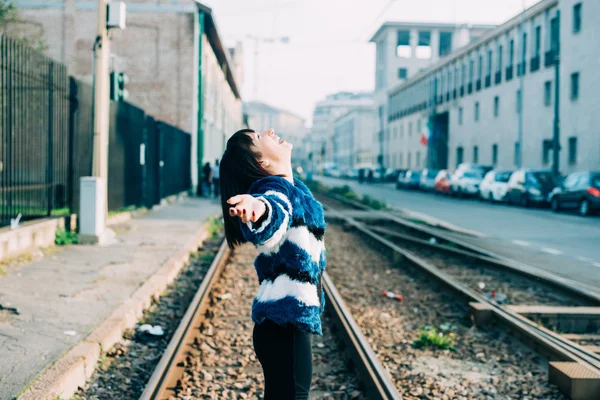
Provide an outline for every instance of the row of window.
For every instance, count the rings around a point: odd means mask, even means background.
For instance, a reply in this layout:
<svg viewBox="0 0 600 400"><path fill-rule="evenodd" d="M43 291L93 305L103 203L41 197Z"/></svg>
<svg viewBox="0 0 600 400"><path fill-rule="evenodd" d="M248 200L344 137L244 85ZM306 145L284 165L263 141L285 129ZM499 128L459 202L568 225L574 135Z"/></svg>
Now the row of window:
<svg viewBox="0 0 600 400"><path fill-rule="evenodd" d="M571 74L570 95L571 100L574 101L579 98L579 72ZM544 86L543 100L545 106L550 106L552 103L552 81L545 81ZM495 96L493 100L493 113L494 117L499 117L499 110L500 100L499 96ZM474 120L479 122L480 116L480 103L475 101L474 108ZM520 90L517 90L516 95L516 113L520 112L521 108L521 94ZM458 107L458 124L463 125L463 107Z"/></svg>
<svg viewBox="0 0 600 400"><path fill-rule="evenodd" d="M424 99L416 99L404 93L397 93L391 96L388 119L394 120L408 114L420 111L432 104L443 104L451 99L455 99L480 90L491 87L492 83L493 49L489 48L487 52L487 64L485 80L483 76L484 55L480 52L478 56L478 65L476 81L474 81L475 58L470 54L462 61L455 62L453 66L448 66L445 71L439 73L429 82L420 83L422 89L432 94ZM497 43L496 56L496 67L494 77L494 85L501 84L503 73L506 83L514 78L514 69L515 39L509 39L508 44L508 65L504 69L503 62L504 47L501 43ZM550 37L545 56L544 66L549 67L554 65L558 54L559 44L559 16L550 19ZM530 72L535 72L540 68L541 60L542 26L536 26L534 30L533 50L530 62ZM522 32L520 61L516 65L516 75L519 76L527 74L527 32ZM573 33L581 32L582 18L582 3L577 3L573 9ZM423 85L431 85L428 91ZM399 77L405 72L398 70ZM468 82L467 79L467 66L468 68Z"/></svg>
<svg viewBox="0 0 600 400"><path fill-rule="evenodd" d="M542 143L542 164L545 166L549 165L551 161L550 156L553 149L553 140L544 139ZM568 161L569 165L575 165L577 162L577 137L570 137L568 140ZM498 162L498 144L492 144L491 155L491 165L496 166ZM464 148L460 146L456 148L456 165L465 162L464 157ZM514 148L514 153L513 158L515 166L519 165L520 150L520 146L518 142L516 142ZM472 161L474 163L479 163L479 146L473 146Z"/></svg>

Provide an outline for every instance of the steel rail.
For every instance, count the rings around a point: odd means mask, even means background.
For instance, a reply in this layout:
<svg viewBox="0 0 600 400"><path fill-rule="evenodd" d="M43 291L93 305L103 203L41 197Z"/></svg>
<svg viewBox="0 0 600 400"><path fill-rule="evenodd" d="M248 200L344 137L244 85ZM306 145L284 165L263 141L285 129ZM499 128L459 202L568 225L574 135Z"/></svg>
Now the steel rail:
<svg viewBox="0 0 600 400"><path fill-rule="evenodd" d="M491 301L479 293L469 288L451 276L411 252L400 247L376 233L358 221L330 208L331 213L338 213L337 218L343 220L358 231L390 249L394 253L399 255L416 267L426 272L468 301L477 302L485 305L491 310L501 323L512 329L517 333L533 342L537 346L541 347L542 351L559 361L571 361L580 363L600 375L600 361L597 355L586 350L559 335L539 326L526 318Z"/></svg>
<svg viewBox="0 0 600 400"><path fill-rule="evenodd" d="M224 241L212 263L204 279L147 384L146 388L139 399L144 400L165 400L174 395L179 380L182 376L188 351L193 344L200 326L209 308L209 293L221 275L231 252ZM342 338L348 346L349 354L370 398L385 400L398 400L402 399L389 375L385 370L347 308L343 300L328 275L324 272L322 281L326 299L326 309L330 312Z"/></svg>

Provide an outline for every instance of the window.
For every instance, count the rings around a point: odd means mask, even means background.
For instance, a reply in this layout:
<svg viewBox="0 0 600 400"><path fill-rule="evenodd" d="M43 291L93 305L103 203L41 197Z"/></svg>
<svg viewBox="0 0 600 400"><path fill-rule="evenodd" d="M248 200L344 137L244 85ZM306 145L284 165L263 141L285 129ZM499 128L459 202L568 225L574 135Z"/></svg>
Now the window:
<svg viewBox="0 0 600 400"><path fill-rule="evenodd" d="M408 132L408 136L410 137L412 136L412 132L413 124L412 122L409 122L408 127L409 125Z"/></svg>
<svg viewBox="0 0 600 400"><path fill-rule="evenodd" d="M420 157L421 155L419 151L417 151L416 154L416 167L419 168L420 166L421 157Z"/></svg>
<svg viewBox="0 0 600 400"><path fill-rule="evenodd" d="M579 72L571 74L571 100L577 100L579 96Z"/></svg>
<svg viewBox="0 0 600 400"><path fill-rule="evenodd" d="M552 103L552 97L551 99L552 93L552 81L548 81L544 82L544 105L549 107Z"/></svg>
<svg viewBox="0 0 600 400"><path fill-rule="evenodd" d="M524 64L526 60L527 50L527 33L523 33L522 44L522 61Z"/></svg>
<svg viewBox="0 0 600 400"><path fill-rule="evenodd" d="M570 137L568 140L568 160L570 165L575 165L577 161L577 137Z"/></svg>
<svg viewBox="0 0 600 400"><path fill-rule="evenodd" d="M492 164L495 166L497 164L498 158L498 146L497 144L493 144L492 147Z"/></svg>
<svg viewBox="0 0 600 400"><path fill-rule="evenodd" d="M411 168L412 167L411 160L412 153L408 152L407 159L407 168Z"/></svg>
<svg viewBox="0 0 600 400"><path fill-rule="evenodd" d="M516 95L516 111L517 113L521 112L521 107L522 109L521 102L521 91L519 90L517 90Z"/></svg>
<svg viewBox="0 0 600 400"><path fill-rule="evenodd" d="M459 107L458 112L458 124L461 125L463 124L463 108L461 107Z"/></svg>
<svg viewBox="0 0 600 400"><path fill-rule="evenodd" d="M430 59L432 55L431 42L431 31L418 31L418 44L416 50L416 57L420 59Z"/></svg>
<svg viewBox="0 0 600 400"><path fill-rule="evenodd" d="M418 119L417 122L417 132L418 134L422 133L421 130L421 119Z"/></svg>
<svg viewBox="0 0 600 400"><path fill-rule="evenodd" d="M478 72L477 77L478 79L482 79L483 62L483 58L480 54L478 61Z"/></svg>
<svg viewBox="0 0 600 400"><path fill-rule="evenodd" d="M474 61L471 59L469 63L469 83L472 83L473 79L474 67Z"/></svg>
<svg viewBox="0 0 600 400"><path fill-rule="evenodd" d="M407 79L407 69L405 68L399 68L398 71L398 78L401 79Z"/></svg>
<svg viewBox="0 0 600 400"><path fill-rule="evenodd" d="M412 50L410 46L410 32L406 30L398 30L397 33L397 42L396 53L398 57L403 58L408 58L412 57Z"/></svg>
<svg viewBox="0 0 600 400"><path fill-rule="evenodd" d="M479 102L475 102L475 106L474 117L475 121L479 121Z"/></svg>
<svg viewBox="0 0 600 400"><path fill-rule="evenodd" d="M490 50L488 51L487 68L487 74L488 76L491 75L492 71L492 50Z"/></svg>
<svg viewBox="0 0 600 400"><path fill-rule="evenodd" d="M403 153L400 153L399 156L399 167L402 168L404 167L403 162Z"/></svg>
<svg viewBox="0 0 600 400"><path fill-rule="evenodd" d="M401 121L400 126L400 137L402 138L404 135L404 125L403 121Z"/></svg>
<svg viewBox="0 0 600 400"><path fill-rule="evenodd" d="M521 165L520 164L520 144L519 142L515 142L514 151L514 164L517 166Z"/></svg>
<svg viewBox="0 0 600 400"><path fill-rule="evenodd" d="M474 146L473 149L473 163L478 163L478 146Z"/></svg>
<svg viewBox="0 0 600 400"><path fill-rule="evenodd" d="M535 40L534 57L538 57L540 56L541 46L541 26L537 26L535 29Z"/></svg>
<svg viewBox="0 0 600 400"><path fill-rule="evenodd" d="M499 45L498 48L497 68L497 72L501 72L503 64L502 66L503 45Z"/></svg>
<svg viewBox="0 0 600 400"><path fill-rule="evenodd" d="M463 147L458 147L456 150L456 164L458 165L462 163L463 163L463 158L464 152Z"/></svg>
<svg viewBox="0 0 600 400"><path fill-rule="evenodd" d="M395 127L393 129L393 139L397 139L397 131Z"/></svg>
<svg viewBox="0 0 600 400"><path fill-rule="evenodd" d="M581 30L582 20L582 3L578 3L573 6L573 33L577 33Z"/></svg>
<svg viewBox="0 0 600 400"><path fill-rule="evenodd" d="M509 56L509 66L512 66L514 62L514 39L511 39L509 45L509 53L508 58Z"/></svg>
<svg viewBox="0 0 600 400"><path fill-rule="evenodd" d="M552 18L550 22L551 36L550 41L551 39L551 51L553 52L557 52L559 43L559 25L558 18L554 17L555 18Z"/></svg>
<svg viewBox="0 0 600 400"><path fill-rule="evenodd" d="M439 56L444 56L452 52L452 32L440 32L439 37Z"/></svg>
<svg viewBox="0 0 600 400"><path fill-rule="evenodd" d="M545 166L549 163L550 155L550 151L551 153L553 147L552 144L552 140L546 139L544 139L542 145L542 162Z"/></svg>
<svg viewBox="0 0 600 400"><path fill-rule="evenodd" d="M499 114L499 96L495 96L494 99L494 115L496 118Z"/></svg>

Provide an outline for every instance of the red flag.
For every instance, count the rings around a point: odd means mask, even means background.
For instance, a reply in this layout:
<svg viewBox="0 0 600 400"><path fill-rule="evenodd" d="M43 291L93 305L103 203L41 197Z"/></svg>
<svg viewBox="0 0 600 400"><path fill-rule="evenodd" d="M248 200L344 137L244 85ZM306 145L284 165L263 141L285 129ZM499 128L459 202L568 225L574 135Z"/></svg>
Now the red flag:
<svg viewBox="0 0 600 400"><path fill-rule="evenodd" d="M428 138L424 135L426 134L421 134L420 141L421 144L425 146L429 145L428 144Z"/></svg>

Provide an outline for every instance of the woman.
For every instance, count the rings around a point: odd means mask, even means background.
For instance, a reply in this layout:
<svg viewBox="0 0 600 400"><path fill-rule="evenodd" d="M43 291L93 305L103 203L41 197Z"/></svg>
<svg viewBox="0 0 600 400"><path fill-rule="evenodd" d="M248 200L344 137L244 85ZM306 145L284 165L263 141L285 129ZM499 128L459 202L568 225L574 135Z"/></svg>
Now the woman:
<svg viewBox="0 0 600 400"><path fill-rule="evenodd" d="M245 242L252 242L259 250L255 265L260 287L252 305L252 318L255 323L253 337L255 352L265 375L265 400L308 399L312 374L311 334L322 334L320 317L324 306L324 297L321 286L321 276L325 266L325 249L323 240L325 229L323 209L303 183L293 178L291 162L292 145L282 140L271 130L260 133L250 130L240 130L230 138L221 161L221 180L222 202L226 238L231 248Z"/></svg>

